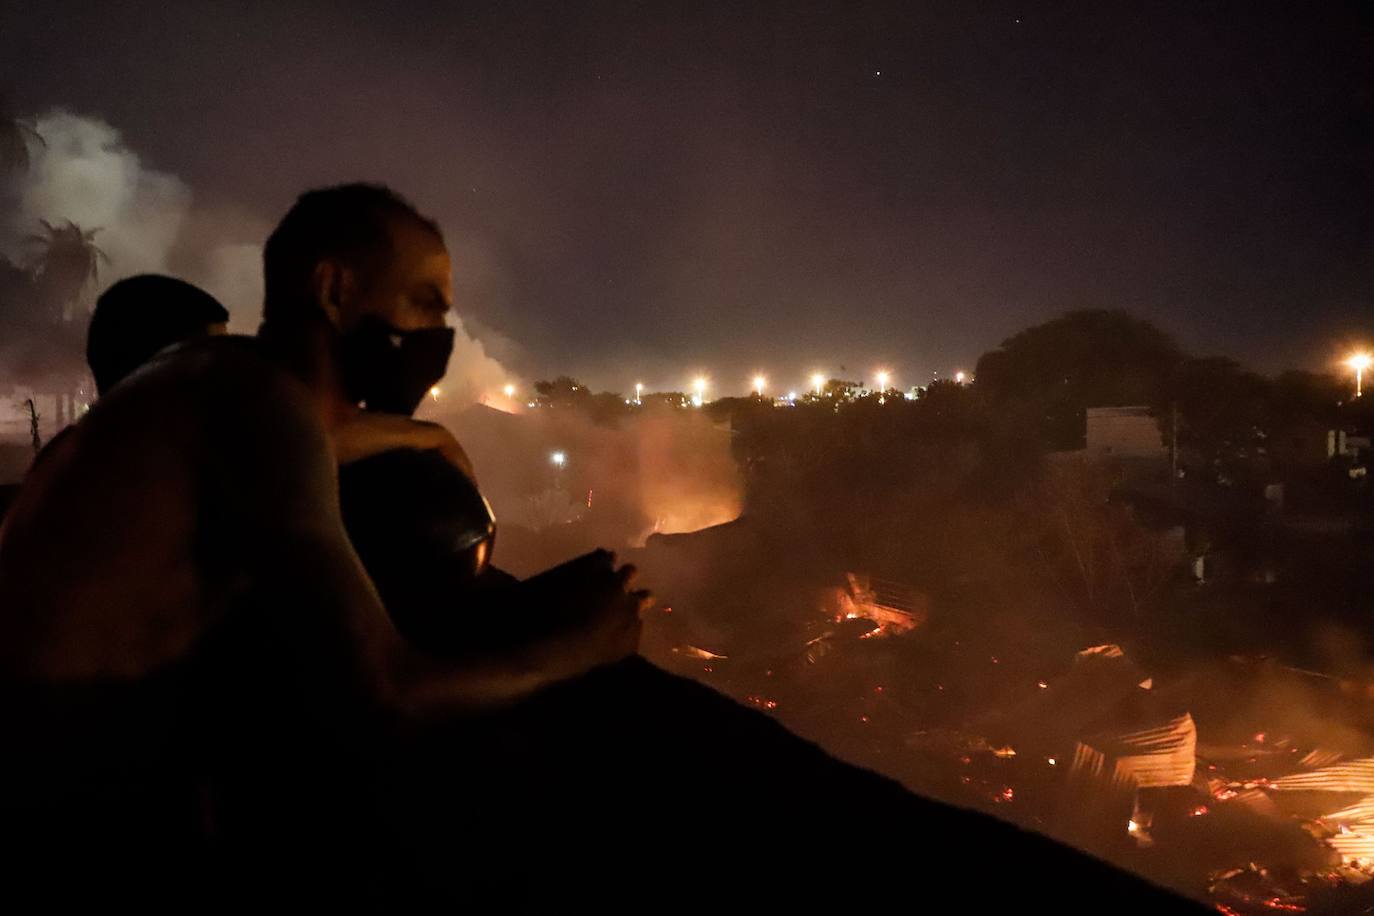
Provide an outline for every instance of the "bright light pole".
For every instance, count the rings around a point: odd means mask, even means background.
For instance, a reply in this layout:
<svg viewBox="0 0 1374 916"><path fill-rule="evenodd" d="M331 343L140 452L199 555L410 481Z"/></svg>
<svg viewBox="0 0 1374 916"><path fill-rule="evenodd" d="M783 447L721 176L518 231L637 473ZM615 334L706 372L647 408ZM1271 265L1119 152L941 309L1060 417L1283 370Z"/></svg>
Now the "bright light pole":
<svg viewBox="0 0 1374 916"><path fill-rule="evenodd" d="M816 373L812 375L810 380L817 396L821 396L824 386L825 381L824 376L820 373Z"/></svg>
<svg viewBox="0 0 1374 916"><path fill-rule="evenodd" d="M1356 378L1356 398L1362 397L1362 382L1363 372L1374 363L1374 359L1367 351L1351 355L1345 362L1348 367L1354 370Z"/></svg>
<svg viewBox="0 0 1374 916"><path fill-rule="evenodd" d="M551 453L549 457L550 462L554 470L553 474L554 488L560 490L562 489L562 474L567 462L567 457L565 452L561 450L556 450Z"/></svg>
<svg viewBox="0 0 1374 916"><path fill-rule="evenodd" d="M962 371L957 371L955 374L955 380L957 384L961 385L965 383L966 374Z"/></svg>
<svg viewBox="0 0 1374 916"><path fill-rule="evenodd" d="M878 385L878 404L883 406L886 402L885 393L888 387L890 375L886 370L881 370L876 373L875 378Z"/></svg>
<svg viewBox="0 0 1374 916"><path fill-rule="evenodd" d="M641 399L643 387L644 387L642 383L635 383L635 394L636 392L635 400L636 406L642 403Z"/></svg>
<svg viewBox="0 0 1374 916"><path fill-rule="evenodd" d="M707 384L705 377L699 377L693 381L694 396L693 401L694 406L699 407L704 404L704 394Z"/></svg>
<svg viewBox="0 0 1374 916"><path fill-rule="evenodd" d="M766 382L766 378L762 375L756 375L753 379L753 388L756 395L761 398L763 395Z"/></svg>
<svg viewBox="0 0 1374 916"><path fill-rule="evenodd" d="M516 387L512 384L507 383L504 387L503 391L507 399L513 399L516 392Z"/></svg>

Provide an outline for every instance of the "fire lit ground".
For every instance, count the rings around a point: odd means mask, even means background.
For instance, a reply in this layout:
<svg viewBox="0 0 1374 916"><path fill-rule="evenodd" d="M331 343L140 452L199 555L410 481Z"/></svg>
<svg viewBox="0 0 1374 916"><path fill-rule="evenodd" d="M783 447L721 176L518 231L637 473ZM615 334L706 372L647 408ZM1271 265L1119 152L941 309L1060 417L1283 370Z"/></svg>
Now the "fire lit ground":
<svg viewBox="0 0 1374 916"><path fill-rule="evenodd" d="M1231 913L1344 912L1374 891L1374 678L1360 659L1358 630L1343 629L1334 589L1312 585L1364 557L1358 538L1297 539L1271 518L1264 522L1263 562L1283 573L1217 574L1218 561L1239 543L1223 524L1188 521L1207 536L1213 580L1199 586L1191 572L1197 533L1180 541L1177 520L1121 495L1134 476L1117 460L1037 458L1000 447L956 400L933 413L931 400L792 407L747 400L679 411L656 434L692 438L703 503L716 504L732 478L701 474L728 449L735 457L744 513L734 521L690 533L652 535L643 548L624 551L663 601L646 625L645 655L769 714L839 756L898 779L920 793L987 812L1056 837ZM544 483L602 494L625 518L598 517L599 504L533 533L515 524L498 540L497 563L530 570L592 543L632 543L642 523L619 486L643 493L654 466L599 457L587 468L595 439L634 441L629 422L587 435ZM566 416L508 418L539 457L578 425ZM461 433L493 419L480 410L454 422ZM473 439L478 469L501 453ZM693 486L677 487L678 511L689 512ZM714 416L720 436L702 436L703 413ZM497 488L496 510L518 498ZM1205 501L1186 489L1178 503Z"/></svg>
<svg viewBox="0 0 1374 916"><path fill-rule="evenodd" d="M798 607L808 638L741 651L715 641L710 649L688 643L691 626L677 626L680 608L662 610L650 658L775 715L791 728L847 759L895 777L916 791L993 814L1061 839L1234 912L1315 911L1350 903L1374 874L1374 754L1363 704L1374 685L1341 683L1263 661L1239 658L1219 659L1213 667L1158 675L1141 669L1115 645L1097 645L1049 663L1023 646L958 635L956 627L895 625L907 612L845 597L842 603L859 611L830 617L820 607ZM1322 709L1324 719L1312 722L1306 709Z"/></svg>

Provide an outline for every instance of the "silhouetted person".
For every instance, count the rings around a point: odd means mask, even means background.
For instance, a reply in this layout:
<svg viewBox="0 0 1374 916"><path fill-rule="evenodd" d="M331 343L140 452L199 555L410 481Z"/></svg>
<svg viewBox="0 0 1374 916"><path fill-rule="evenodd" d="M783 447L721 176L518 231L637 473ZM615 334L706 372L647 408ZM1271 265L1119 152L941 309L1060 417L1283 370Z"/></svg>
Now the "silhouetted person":
<svg viewBox="0 0 1374 916"><path fill-rule="evenodd" d="M7 829L40 830L29 847L60 861L90 863L123 855L161 862L169 850L205 844L236 894L293 894L359 902L382 886L376 846L384 843L366 807L372 755L395 720L506 699L635 652L643 596L626 591L627 574L603 558L562 602L578 612L552 668L514 672L456 664L418 651L398 636L349 543L339 518L336 465L361 402L381 411L422 395L443 371L452 337L443 324L451 302L450 260L437 227L387 189L356 184L302 195L265 246L265 324L259 340L229 337L187 344L160 354L101 398L28 480L0 530L0 675L6 679L2 723L9 742L6 813L38 811L39 817L0 817ZM86 787L122 782L165 786L171 815L142 822L79 818ZM106 897L157 891L170 877L127 868ZM437 439L452 439L402 417L396 425ZM70 823L43 821L44 806L66 809Z"/></svg>
<svg viewBox="0 0 1374 916"><path fill-rule="evenodd" d="M97 298L87 333L86 358L98 391L101 395L167 347L190 340L226 334L229 314L223 305L207 292L185 281L164 275L142 274L117 281Z"/></svg>
<svg viewBox="0 0 1374 916"><path fill-rule="evenodd" d="M166 347L186 340L225 333L229 316L227 310L212 296L189 283L165 275L143 274L117 281L98 297L88 330L86 357L99 393L103 393ZM0 518L1 522L18 491L18 485L0 486ZM64 428L48 444L48 449L66 433Z"/></svg>

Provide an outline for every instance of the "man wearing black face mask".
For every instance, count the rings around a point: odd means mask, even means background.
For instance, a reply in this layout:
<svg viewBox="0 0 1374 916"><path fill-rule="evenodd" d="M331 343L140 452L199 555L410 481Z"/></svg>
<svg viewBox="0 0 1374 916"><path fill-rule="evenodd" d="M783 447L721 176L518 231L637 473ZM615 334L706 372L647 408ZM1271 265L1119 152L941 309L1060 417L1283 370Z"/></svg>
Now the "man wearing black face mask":
<svg viewBox="0 0 1374 916"><path fill-rule="evenodd" d="M426 447L432 437L448 437L441 427L407 418L446 371L454 334L444 323L450 305L450 262L437 227L381 188L350 186L305 194L269 238L264 253L266 299L260 338L272 347L318 359L318 346L330 346L337 380L333 410L343 416L333 435L341 466L383 452ZM633 569L614 570L609 553L588 556L544 581L558 592L547 599L559 605L556 646L544 642L541 656L524 655L513 669L501 656L468 657L490 673L489 689L501 695L518 695L542 684L572 676L632 650L639 623L636 610L648 600L645 593L627 591ZM471 476L471 467L455 444L432 446ZM327 322L339 332L310 347L297 342L319 334ZM396 534L354 530L355 536L392 537ZM386 463L395 466L414 459L394 454ZM381 217L384 225L369 227L368 212ZM445 604L463 603L464 595L451 595ZM582 622L582 628L568 631L568 620ZM464 608L451 608L456 620ZM422 462L414 473L427 474Z"/></svg>
<svg viewBox="0 0 1374 916"><path fill-rule="evenodd" d="M627 589L628 575L604 557L586 567L573 600L585 611L551 667L510 671L503 662L458 664L416 650L397 633L343 530L337 495L337 462L408 444L461 455L427 424L361 411L360 404L406 410L438 377L451 298L450 261L437 227L385 188L357 185L306 193L283 219L265 249L266 301L260 340L228 337L189 345L117 386L94 406L51 455L41 482L24 488L0 530L0 724L15 748L60 755L37 728L76 703L79 723L137 720L137 740L154 758L116 781L195 775L205 789L185 797L184 835L130 835L127 823L51 823L53 850L66 861L148 855L148 862L200 848L190 839L208 829L218 856L236 863L235 886L247 893L282 884L350 899L376 872L374 823L356 803L368 778L366 759L389 720L507 701L551 680L634 654L643 595ZM93 738L81 766L101 768L103 740ZM42 825L42 816L0 822Z"/></svg>

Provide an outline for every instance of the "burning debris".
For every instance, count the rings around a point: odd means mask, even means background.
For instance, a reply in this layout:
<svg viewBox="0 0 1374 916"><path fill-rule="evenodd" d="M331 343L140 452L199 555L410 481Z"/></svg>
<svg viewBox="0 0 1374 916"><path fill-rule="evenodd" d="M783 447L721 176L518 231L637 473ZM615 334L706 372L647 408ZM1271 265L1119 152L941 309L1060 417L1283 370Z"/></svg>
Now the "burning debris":
<svg viewBox="0 0 1374 916"><path fill-rule="evenodd" d="M919 791L986 811L1061 839L1202 898L1228 913L1321 912L1326 901L1342 899L1374 875L1374 756L1348 757L1342 750L1301 744L1278 719L1250 729L1241 741L1203 741L1209 728L1190 706L1191 681L1144 670L1118 643L1097 643L1066 657L1061 668L1028 658L1015 647L942 637L923 596L853 572L831 591L793 649L777 646L756 658L722 643L709 651L681 641L670 652L688 671L853 760L896 776ZM698 669L703 661L715 667L712 675Z"/></svg>
<svg viewBox="0 0 1374 916"><path fill-rule="evenodd" d="M673 653L682 655L691 658L709 660L719 660L729 658L727 656L711 652L711 651L690 645L682 645L672 649Z"/></svg>
<svg viewBox="0 0 1374 916"><path fill-rule="evenodd" d="M877 625L860 638L906 633L924 624L928 617L928 600L913 589L898 583L851 572L846 574L846 586L833 591L831 600L835 606L834 622L840 623L846 620L867 620Z"/></svg>

